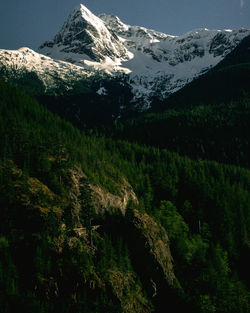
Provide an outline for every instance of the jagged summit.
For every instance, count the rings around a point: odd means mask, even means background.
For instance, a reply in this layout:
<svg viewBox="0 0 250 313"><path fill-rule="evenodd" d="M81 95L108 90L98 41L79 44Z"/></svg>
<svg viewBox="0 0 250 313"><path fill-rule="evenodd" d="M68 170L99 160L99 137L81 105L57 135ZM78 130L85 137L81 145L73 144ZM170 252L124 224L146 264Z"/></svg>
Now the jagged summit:
<svg viewBox="0 0 250 313"><path fill-rule="evenodd" d="M94 15L88 8L81 3L75 7L73 11L73 12L76 11L80 11L83 15L83 17L85 13L86 14L91 17L95 16Z"/></svg>
<svg viewBox="0 0 250 313"><path fill-rule="evenodd" d="M143 33L146 35L151 34L155 34L153 35L160 38L171 37L176 37L170 35L155 31L155 30L148 29L144 27L140 26L134 26L128 25L123 23L118 16L103 13L98 16L105 22L105 24L108 28L122 36L124 35L128 37L137 31L139 31L139 35Z"/></svg>
<svg viewBox="0 0 250 313"><path fill-rule="evenodd" d="M103 13L99 15L99 18L103 20L107 26L114 30L114 29L120 34L118 35L122 35L126 32L127 32L130 26L123 23L118 16L114 15L111 15Z"/></svg>
<svg viewBox="0 0 250 313"><path fill-rule="evenodd" d="M103 24L101 20L96 16L86 7L82 4L80 4L73 10L69 16L67 23L67 24L76 23L74 24L79 23L79 26L86 26L83 24L89 24L93 26L95 28L101 30L99 31L103 31Z"/></svg>
<svg viewBox="0 0 250 313"><path fill-rule="evenodd" d="M54 37L53 39L46 42L40 46L39 51L44 54L60 59L74 63L83 63L84 59L98 62L102 62L109 59L115 62L118 58L122 60L126 60L130 58L130 54L116 35L110 33L102 20L90 12L84 5L81 4L72 11L60 30Z"/></svg>

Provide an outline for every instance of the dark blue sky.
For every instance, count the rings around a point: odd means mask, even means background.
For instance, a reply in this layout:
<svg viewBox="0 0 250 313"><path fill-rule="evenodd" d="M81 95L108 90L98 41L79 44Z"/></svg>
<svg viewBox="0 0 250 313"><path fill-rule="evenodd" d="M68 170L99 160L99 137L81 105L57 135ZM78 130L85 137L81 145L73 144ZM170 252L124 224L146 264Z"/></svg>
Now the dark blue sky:
<svg viewBox="0 0 250 313"><path fill-rule="evenodd" d="M1 0L0 5L0 48L11 49L16 49L20 47L25 46L35 49L46 40L51 38L59 29L72 9L80 3L82 3L86 6L95 14L106 13L118 15L123 22L133 25L140 25L173 35L183 34L188 31L196 28L223 29L236 29L241 27L250 28L250 0L87 0L83 1L79 0Z"/></svg>

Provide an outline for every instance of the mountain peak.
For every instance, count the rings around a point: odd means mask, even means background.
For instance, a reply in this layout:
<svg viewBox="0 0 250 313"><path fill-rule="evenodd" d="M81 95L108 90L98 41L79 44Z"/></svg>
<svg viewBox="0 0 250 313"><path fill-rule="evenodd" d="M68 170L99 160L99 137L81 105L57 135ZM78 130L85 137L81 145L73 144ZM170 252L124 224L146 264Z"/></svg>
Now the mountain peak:
<svg viewBox="0 0 250 313"><path fill-rule="evenodd" d="M78 6L77 5L73 11L79 11L81 12L83 17L86 15L90 17L96 17L87 7L80 3Z"/></svg>
<svg viewBox="0 0 250 313"><path fill-rule="evenodd" d="M104 22L100 18L96 16L82 4L80 4L72 11L60 30L54 37L53 39L44 43L39 49L40 52L50 56L70 62L74 60L72 63L76 62L80 65L82 65L83 59L93 61L100 62L104 61L108 58L114 61L117 59L125 60L129 59L129 53L117 36L110 32L107 28Z"/></svg>
<svg viewBox="0 0 250 313"><path fill-rule="evenodd" d="M89 11L89 9L81 3L77 6L76 7L75 9L78 10L82 10Z"/></svg>
<svg viewBox="0 0 250 313"><path fill-rule="evenodd" d="M96 27L102 27L102 23L100 19L96 16L86 7L83 4L79 4L70 14L66 23L69 22L84 21Z"/></svg>
<svg viewBox="0 0 250 313"><path fill-rule="evenodd" d="M71 13L77 11L89 11L90 13L89 9L82 4L81 3L79 4L73 9Z"/></svg>

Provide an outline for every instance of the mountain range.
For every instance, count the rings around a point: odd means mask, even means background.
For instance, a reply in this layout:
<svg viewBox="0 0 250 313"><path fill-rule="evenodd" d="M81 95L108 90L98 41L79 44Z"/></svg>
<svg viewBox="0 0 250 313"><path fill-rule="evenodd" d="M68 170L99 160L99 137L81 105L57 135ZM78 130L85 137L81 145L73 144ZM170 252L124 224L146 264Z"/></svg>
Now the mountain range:
<svg viewBox="0 0 250 313"><path fill-rule="evenodd" d="M47 94L59 94L72 89L77 82L84 80L94 91L100 95L108 96L109 92L102 84L102 79L109 78L120 79L122 86L125 81L133 96L130 101L139 110L148 109L151 105L151 99L156 97L162 99L177 91L195 78L212 68L237 46L244 37L250 35L250 30L246 29L232 30L219 30L197 29L180 36L172 36L142 27L126 25L116 16L103 14L97 17L81 4L73 10L57 34L51 39L42 44L36 52L28 48L21 48L17 51L7 50L0 50L0 74L9 79L22 80L32 73L37 77L37 83L34 87L34 93ZM98 79L99 84L92 85Z"/></svg>

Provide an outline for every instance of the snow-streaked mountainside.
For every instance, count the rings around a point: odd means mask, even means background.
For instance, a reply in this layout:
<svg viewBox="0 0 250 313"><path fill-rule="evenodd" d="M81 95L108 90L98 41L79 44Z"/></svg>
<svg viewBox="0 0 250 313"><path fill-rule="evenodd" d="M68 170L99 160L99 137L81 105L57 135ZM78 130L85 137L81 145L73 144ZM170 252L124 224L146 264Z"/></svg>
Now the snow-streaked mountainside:
<svg viewBox="0 0 250 313"><path fill-rule="evenodd" d="M176 91L192 80L196 77L213 67L218 63L230 52L235 48L244 37L250 34L250 30L243 29L237 30L217 30L199 29L191 31L181 36L172 36L146 29L142 27L125 25L115 16L102 14L101 17L109 29L117 33L119 37L123 39L124 44L128 50L132 52L135 57L123 64L131 70L131 78L133 81L134 88L138 93L138 97L141 92L146 94L157 93L166 96Z"/></svg>
<svg viewBox="0 0 250 313"><path fill-rule="evenodd" d="M83 77L89 77L93 75L93 72L85 70L82 67L71 64L71 63L53 59L47 56L38 53L26 47L24 47L17 50L8 50L0 49L0 73L4 76L6 76L11 79L13 77L16 79L21 78L28 73L35 73L37 77L43 84L45 88L45 91L50 91L58 88L59 85L64 85L66 90L71 87L71 82L79 80Z"/></svg>
<svg viewBox="0 0 250 313"><path fill-rule="evenodd" d="M82 3L72 11L67 20L57 34L50 40L41 45L38 51L40 54L36 53L29 49L21 49L14 51L0 50L0 65L14 69L23 69L36 72L43 81L53 85L55 77L66 83L68 79L78 79L102 73L113 75L127 74L129 82L132 87L135 99L143 98L147 100L152 96L165 97L181 88L196 77L213 67L235 48L244 37L250 34L250 30L245 29L233 30L218 30L198 29L181 36L173 36L147 29L143 27L126 25L117 16L102 14L98 17L91 13Z"/></svg>

